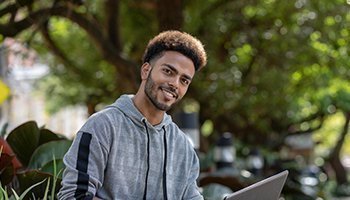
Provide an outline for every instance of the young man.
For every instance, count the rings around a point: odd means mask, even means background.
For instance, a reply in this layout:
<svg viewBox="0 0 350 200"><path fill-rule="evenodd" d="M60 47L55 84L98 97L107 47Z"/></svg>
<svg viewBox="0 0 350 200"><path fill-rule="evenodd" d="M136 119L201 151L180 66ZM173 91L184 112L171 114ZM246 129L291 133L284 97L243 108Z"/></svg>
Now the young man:
<svg viewBox="0 0 350 200"><path fill-rule="evenodd" d="M123 200L132 199L149 199L153 200L166 199L189 199L193 200L203 199L197 188L196 180L199 174L199 162L195 152L189 141L184 134L166 113L170 108L184 96L196 72L206 65L206 54L201 42L189 34L177 31L167 31L159 34L149 42L144 55L141 70L141 84L138 91L135 95L123 95L113 104L101 111L91 116L78 133L71 147L64 158L66 168L63 174L62 187L58 195L59 199L119 199Z"/></svg>

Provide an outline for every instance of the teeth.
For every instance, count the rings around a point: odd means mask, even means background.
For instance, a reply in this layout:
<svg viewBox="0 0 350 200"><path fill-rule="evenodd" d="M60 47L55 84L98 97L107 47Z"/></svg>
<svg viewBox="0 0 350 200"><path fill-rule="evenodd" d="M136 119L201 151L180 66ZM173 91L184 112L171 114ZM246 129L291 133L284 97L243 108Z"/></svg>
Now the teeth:
<svg viewBox="0 0 350 200"><path fill-rule="evenodd" d="M165 90L164 89L165 94L170 97L174 98L176 96L171 93Z"/></svg>

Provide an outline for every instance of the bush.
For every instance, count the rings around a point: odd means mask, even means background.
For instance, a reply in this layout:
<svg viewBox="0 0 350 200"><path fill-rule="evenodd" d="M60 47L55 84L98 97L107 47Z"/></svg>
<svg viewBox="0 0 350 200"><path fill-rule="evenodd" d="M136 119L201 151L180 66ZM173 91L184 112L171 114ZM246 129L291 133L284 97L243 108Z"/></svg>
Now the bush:
<svg viewBox="0 0 350 200"><path fill-rule="evenodd" d="M17 127L9 133L7 137L2 136L0 139L0 149L2 149L0 159L0 171L1 191L5 194L16 198L27 199L30 197L40 198L41 199L50 196L52 200L56 193L60 188L61 174L64 168L63 161L63 157L70 146L72 141L43 127L39 128L36 122L32 121L29 121ZM41 184L46 180L47 184ZM23 195L18 197L17 194L21 194Z"/></svg>

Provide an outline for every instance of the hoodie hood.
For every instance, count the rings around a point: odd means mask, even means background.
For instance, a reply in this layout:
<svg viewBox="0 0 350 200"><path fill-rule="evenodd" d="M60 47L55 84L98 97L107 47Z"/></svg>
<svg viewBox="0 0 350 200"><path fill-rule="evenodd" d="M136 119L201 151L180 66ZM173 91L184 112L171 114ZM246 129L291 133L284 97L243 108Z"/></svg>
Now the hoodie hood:
<svg viewBox="0 0 350 200"><path fill-rule="evenodd" d="M136 107L131 99L135 96L133 95L123 95L115 101L112 105L108 106L109 107L114 107L118 109L122 112L136 124L144 128L144 124L143 122L144 120L149 127L153 127L158 130L168 125L172 122L171 116L165 113L164 114L162 122L159 124L154 126L150 124L147 120L142 114Z"/></svg>

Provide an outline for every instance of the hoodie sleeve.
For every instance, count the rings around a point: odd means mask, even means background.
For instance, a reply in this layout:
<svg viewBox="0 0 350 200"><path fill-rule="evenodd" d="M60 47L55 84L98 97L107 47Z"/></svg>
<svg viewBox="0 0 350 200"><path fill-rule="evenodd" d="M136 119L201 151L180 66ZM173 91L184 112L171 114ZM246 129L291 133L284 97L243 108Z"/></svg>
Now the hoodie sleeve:
<svg viewBox="0 0 350 200"><path fill-rule="evenodd" d="M97 191L102 185L104 178L104 170L106 166L108 156L108 152L106 147L110 131L108 120L104 120L102 115L92 116L77 134L70 148L64 157L64 163L66 167L62 179L62 187L58 195L58 199L62 200L69 199L92 199L95 195Z"/></svg>
<svg viewBox="0 0 350 200"><path fill-rule="evenodd" d="M199 161L197 156L195 154L193 157L192 166L189 173L190 173L188 177L187 187L185 191L185 193L182 199L185 200L203 200L203 196L200 193L196 181L199 175Z"/></svg>

